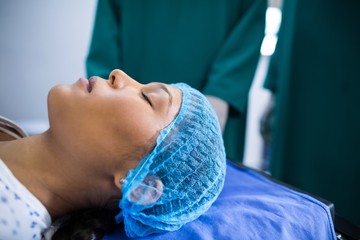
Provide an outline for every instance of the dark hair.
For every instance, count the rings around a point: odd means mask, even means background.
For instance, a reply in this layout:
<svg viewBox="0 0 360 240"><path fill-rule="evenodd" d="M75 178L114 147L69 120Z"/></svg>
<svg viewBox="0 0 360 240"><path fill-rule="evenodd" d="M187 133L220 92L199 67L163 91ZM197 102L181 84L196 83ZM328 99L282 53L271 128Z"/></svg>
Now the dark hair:
<svg viewBox="0 0 360 240"><path fill-rule="evenodd" d="M117 226L115 221L115 217L118 213L119 210L99 209L84 209L72 213L64 217L63 221L61 221L58 230L54 234L52 238L54 240L93 240L102 239L105 235L110 234L114 232Z"/></svg>

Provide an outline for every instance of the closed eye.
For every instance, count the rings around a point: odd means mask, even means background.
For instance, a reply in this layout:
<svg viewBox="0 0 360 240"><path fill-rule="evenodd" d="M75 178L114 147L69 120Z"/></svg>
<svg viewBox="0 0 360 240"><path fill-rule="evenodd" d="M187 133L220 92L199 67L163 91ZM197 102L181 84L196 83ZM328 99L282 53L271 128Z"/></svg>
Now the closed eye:
<svg viewBox="0 0 360 240"><path fill-rule="evenodd" d="M143 93L145 92L141 92L141 95L144 100L148 102L151 107L152 107L152 103L148 96L145 94Z"/></svg>

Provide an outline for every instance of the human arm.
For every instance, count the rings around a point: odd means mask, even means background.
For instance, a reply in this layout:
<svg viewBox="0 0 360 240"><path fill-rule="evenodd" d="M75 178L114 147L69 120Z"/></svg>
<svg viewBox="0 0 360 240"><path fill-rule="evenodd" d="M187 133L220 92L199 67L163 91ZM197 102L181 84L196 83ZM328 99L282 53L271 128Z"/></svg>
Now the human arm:
<svg viewBox="0 0 360 240"><path fill-rule="evenodd" d="M225 101L217 97L206 95L207 98L210 103L214 109L216 113L220 124L221 130L223 133L225 128L228 116L229 106Z"/></svg>

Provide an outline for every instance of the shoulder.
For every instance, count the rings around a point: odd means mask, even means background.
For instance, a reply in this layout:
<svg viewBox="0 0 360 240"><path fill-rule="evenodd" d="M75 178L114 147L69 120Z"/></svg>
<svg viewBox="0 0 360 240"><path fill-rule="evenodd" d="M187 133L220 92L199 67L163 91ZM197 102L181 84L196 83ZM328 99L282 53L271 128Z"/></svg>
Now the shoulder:
<svg viewBox="0 0 360 240"><path fill-rule="evenodd" d="M16 239L41 239L42 233L48 228L48 224L44 221L43 221L42 217L37 215L37 211L30 206L21 200L21 196L20 196L13 192L8 190L0 191L0 210L1 214L0 219L0 239L5 239L9 240ZM0 182L0 185L2 189L7 186Z"/></svg>
<svg viewBox="0 0 360 240"><path fill-rule="evenodd" d="M15 239L41 239L42 233L47 230L51 223L51 218L46 210L31 194L25 187L21 185L6 166L0 159L0 234L0 239L4 239L8 240Z"/></svg>
<svg viewBox="0 0 360 240"><path fill-rule="evenodd" d="M0 115L0 141L6 141L27 137L28 135L21 127L14 122Z"/></svg>

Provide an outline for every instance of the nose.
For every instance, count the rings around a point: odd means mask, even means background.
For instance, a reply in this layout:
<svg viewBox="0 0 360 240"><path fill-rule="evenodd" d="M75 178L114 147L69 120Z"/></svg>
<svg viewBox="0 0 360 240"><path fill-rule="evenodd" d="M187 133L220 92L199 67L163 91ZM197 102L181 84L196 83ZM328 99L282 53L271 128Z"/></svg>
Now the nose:
<svg viewBox="0 0 360 240"><path fill-rule="evenodd" d="M137 88L138 88L142 85L136 81L129 76L124 72L122 70L116 69L111 72L109 76L109 81L111 85L116 87L117 88L122 88L126 86L131 86Z"/></svg>

